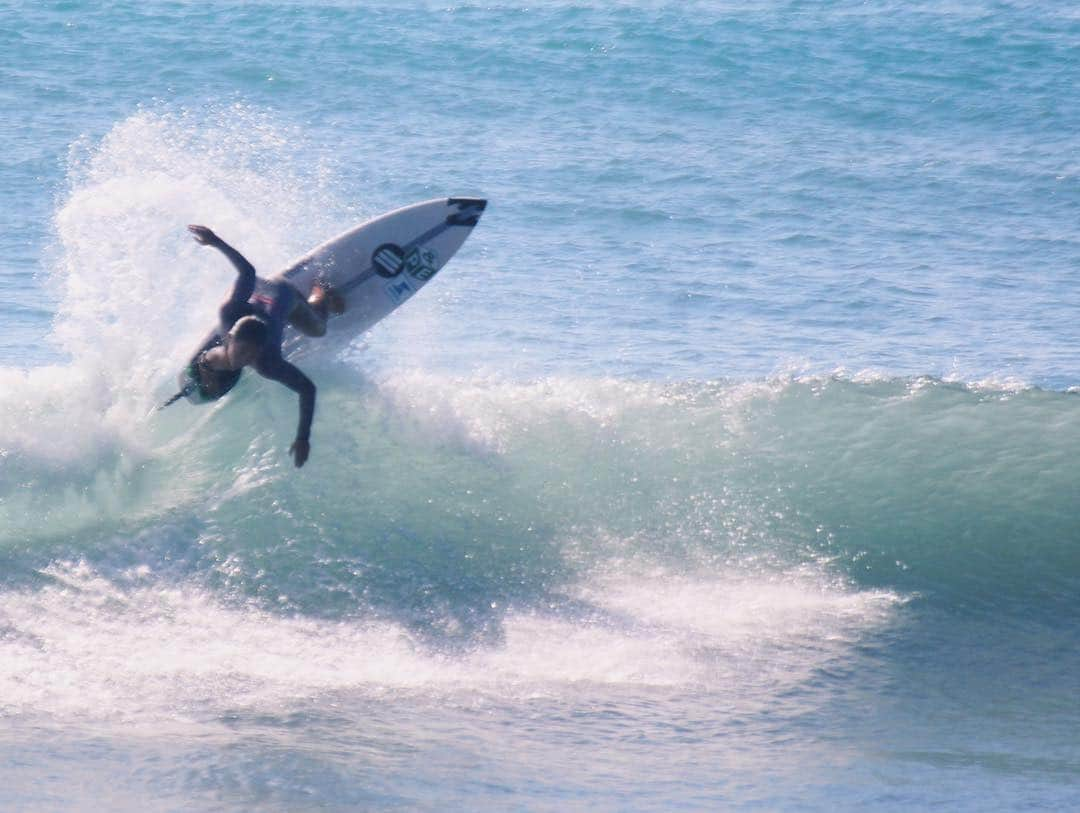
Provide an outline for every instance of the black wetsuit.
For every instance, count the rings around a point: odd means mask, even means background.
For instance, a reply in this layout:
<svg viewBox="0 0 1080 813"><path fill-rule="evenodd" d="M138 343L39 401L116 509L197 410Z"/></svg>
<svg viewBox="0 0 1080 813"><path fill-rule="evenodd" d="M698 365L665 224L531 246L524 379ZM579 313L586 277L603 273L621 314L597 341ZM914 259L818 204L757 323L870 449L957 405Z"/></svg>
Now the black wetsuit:
<svg viewBox="0 0 1080 813"><path fill-rule="evenodd" d="M229 297L219 308L219 325L201 344L192 361L203 375L211 375L221 383L221 391L211 397L219 397L229 390L239 378L240 371L214 370L201 363L206 351L223 343L225 336L237 321L247 316L255 316L267 323L268 336L253 366L258 373L266 378L278 381L298 393L300 400L300 412L297 439L308 440L315 407L316 387L306 375L282 357L281 346L285 325L300 293L283 278L267 279L257 277L254 267L238 251L223 243L218 247L235 266L238 276Z"/></svg>

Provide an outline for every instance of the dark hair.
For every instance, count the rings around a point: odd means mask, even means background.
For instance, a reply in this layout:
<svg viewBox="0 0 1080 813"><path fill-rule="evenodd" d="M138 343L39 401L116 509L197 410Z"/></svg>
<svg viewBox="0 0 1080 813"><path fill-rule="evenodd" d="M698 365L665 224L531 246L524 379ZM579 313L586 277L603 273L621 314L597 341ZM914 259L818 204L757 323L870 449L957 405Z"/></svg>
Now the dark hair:
<svg viewBox="0 0 1080 813"><path fill-rule="evenodd" d="M230 332L235 340L262 345L268 339L269 328L265 321L255 316L246 316L237 321Z"/></svg>
<svg viewBox="0 0 1080 813"><path fill-rule="evenodd" d="M242 370L213 370L203 373L213 380L213 387L209 389L200 376L196 378L196 387L201 401L211 401L219 399L229 392L240 379Z"/></svg>

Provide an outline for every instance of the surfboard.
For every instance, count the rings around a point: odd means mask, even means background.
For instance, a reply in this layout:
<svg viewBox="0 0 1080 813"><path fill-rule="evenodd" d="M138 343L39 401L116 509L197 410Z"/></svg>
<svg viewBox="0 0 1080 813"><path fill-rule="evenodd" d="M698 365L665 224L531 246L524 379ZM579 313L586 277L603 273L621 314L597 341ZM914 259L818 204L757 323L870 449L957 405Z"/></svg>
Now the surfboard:
<svg viewBox="0 0 1080 813"><path fill-rule="evenodd" d="M293 262L276 276L282 276L307 296L316 282L328 285L344 297L346 306L343 314L331 317L327 324L327 335L358 335L376 324L411 298L439 272L467 239L486 207L486 200L478 198L453 197L429 200L395 210L363 223L322 244ZM193 365L189 364L179 373L180 397L185 396L194 403L205 403L208 399L200 395L194 379ZM326 339L308 339L290 328L282 351L291 357L301 345Z"/></svg>
<svg viewBox="0 0 1080 813"><path fill-rule="evenodd" d="M290 265L281 275L307 296L316 281L327 283L346 299L346 312L328 321L328 330L358 334L368 329L406 302L438 273L466 240L486 207L486 200L474 198L440 198L403 207L362 224L319 246Z"/></svg>

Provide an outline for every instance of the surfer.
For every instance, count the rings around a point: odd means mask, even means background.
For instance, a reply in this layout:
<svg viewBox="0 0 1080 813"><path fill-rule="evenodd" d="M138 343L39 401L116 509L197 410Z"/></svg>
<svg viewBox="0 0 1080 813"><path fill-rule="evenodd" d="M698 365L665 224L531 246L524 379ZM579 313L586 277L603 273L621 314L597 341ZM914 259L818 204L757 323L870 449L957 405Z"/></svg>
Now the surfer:
<svg viewBox="0 0 1080 813"><path fill-rule="evenodd" d="M280 382L299 395L299 421L296 437L289 451L297 467L303 466L310 453L310 431L316 399L316 387L306 375L282 357L281 346L285 325L289 323L308 336L319 337L325 335L328 316L344 312L344 300L326 286L315 284L308 299L283 277L260 278L249 261L206 226L190 225L188 229L199 244L216 248L226 256L236 269L237 277L229 297L219 308L219 325L201 345L186 369L190 383L168 403L195 392L204 400L215 400L229 391L237 382L244 367L251 366L263 377Z"/></svg>

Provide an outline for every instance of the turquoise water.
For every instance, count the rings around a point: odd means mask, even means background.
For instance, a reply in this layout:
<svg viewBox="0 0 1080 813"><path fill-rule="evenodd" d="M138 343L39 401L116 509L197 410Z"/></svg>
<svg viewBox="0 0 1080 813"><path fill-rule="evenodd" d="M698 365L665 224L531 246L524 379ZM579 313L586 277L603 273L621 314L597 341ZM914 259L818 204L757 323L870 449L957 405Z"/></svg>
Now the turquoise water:
<svg viewBox="0 0 1080 813"><path fill-rule="evenodd" d="M1080 549L1078 173L1080 17L1069 4L977 3L405 4L258 2L64 2L0 6L0 810L166 810L1060 810L1080 807ZM403 204L449 194L488 197L489 210L460 253L419 297L349 347L303 360L320 394L310 463L299 473L288 464L295 397L252 376L218 406L153 412L226 291L233 271L186 236L186 223L208 223L268 273L345 227Z"/></svg>

